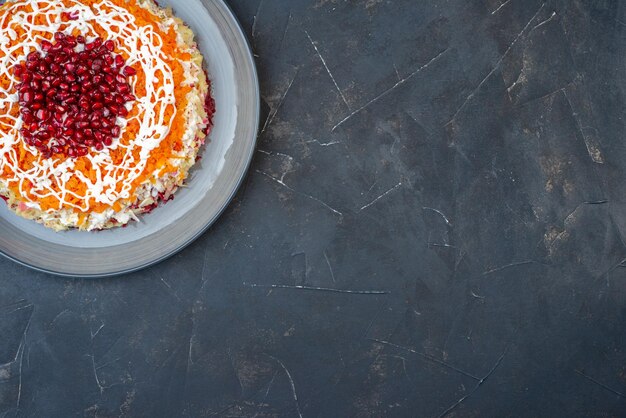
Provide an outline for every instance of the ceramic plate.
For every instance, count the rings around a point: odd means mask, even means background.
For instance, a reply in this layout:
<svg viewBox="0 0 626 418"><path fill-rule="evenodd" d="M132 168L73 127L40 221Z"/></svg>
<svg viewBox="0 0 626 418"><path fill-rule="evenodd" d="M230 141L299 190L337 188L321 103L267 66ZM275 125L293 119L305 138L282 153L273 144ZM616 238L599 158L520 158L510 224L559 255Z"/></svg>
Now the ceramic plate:
<svg viewBox="0 0 626 418"><path fill-rule="evenodd" d="M259 88L253 58L245 36L229 8L220 0L159 0L160 6L171 6L177 16L181 18L194 30L199 47L205 58L213 87L213 95L216 102L216 112L210 140L202 152L202 159L193 170L185 188L181 189L173 200L125 228L96 232L71 231L56 233L32 221L25 220L10 212L5 205L0 205L0 252L15 261L38 270L60 275L78 277L101 277L121 274L145 268L178 252L202 234L219 216L231 200L245 175L254 151L259 119Z"/></svg>

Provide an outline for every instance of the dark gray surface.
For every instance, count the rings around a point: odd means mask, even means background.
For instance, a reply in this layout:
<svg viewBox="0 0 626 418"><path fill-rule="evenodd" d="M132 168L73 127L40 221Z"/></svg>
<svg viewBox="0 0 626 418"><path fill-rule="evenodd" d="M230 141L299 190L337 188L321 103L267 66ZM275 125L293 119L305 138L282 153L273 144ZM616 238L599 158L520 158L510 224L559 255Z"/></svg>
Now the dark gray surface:
<svg viewBox="0 0 626 418"><path fill-rule="evenodd" d="M81 281L56 279L0 259L0 363L0 417L202 417L206 416L311 417L506 417L619 417L626 412L626 269L620 266L626 255L626 152L624 132L626 10L620 1L509 1L500 8L500 0L400 1L340 1L234 0L230 1L255 46L268 119L250 175L232 206L212 229L183 253L149 270L116 279ZM383 293L342 293L306 287Z"/></svg>

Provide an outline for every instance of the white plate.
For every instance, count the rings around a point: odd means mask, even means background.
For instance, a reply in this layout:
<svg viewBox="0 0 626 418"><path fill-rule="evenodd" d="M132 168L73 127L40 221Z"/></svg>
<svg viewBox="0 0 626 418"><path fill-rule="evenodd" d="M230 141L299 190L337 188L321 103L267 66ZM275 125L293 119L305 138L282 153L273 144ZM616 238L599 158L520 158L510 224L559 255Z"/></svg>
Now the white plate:
<svg viewBox="0 0 626 418"><path fill-rule="evenodd" d="M20 263L38 270L60 275L79 277L101 277L122 274L147 267L178 252L202 234L219 216L233 197L244 177L254 152L259 120L259 88L253 57L246 39L236 19L222 0L158 0L160 6L171 6L177 16L181 18L194 30L199 47L204 56L212 83L216 109L210 141L202 152L202 159L193 170L185 188L178 191L174 200L141 217L141 223L133 222L128 227L98 232L72 231L57 233L31 221L19 217L8 210L5 205L0 205L0 253Z"/></svg>

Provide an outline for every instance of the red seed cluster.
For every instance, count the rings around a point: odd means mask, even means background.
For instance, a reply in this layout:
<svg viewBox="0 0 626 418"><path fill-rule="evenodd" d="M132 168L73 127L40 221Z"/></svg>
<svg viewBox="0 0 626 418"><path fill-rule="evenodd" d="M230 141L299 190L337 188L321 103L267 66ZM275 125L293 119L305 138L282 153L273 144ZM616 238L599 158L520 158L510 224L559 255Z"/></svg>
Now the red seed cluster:
<svg viewBox="0 0 626 418"><path fill-rule="evenodd" d="M59 32L54 35L54 43L42 41L41 46L43 53L31 52L25 62L14 67L14 73L19 82L17 86L21 116L24 124L21 132L26 143L37 148L46 159L54 155L65 155L73 158L86 155L90 148L100 151L106 146L110 146L120 134L120 128L116 123L117 117L127 117L126 103L136 100L127 79L136 74L135 70L127 65L122 56L114 54L116 44L111 40L104 41L100 37L88 44L82 36L74 37Z"/></svg>

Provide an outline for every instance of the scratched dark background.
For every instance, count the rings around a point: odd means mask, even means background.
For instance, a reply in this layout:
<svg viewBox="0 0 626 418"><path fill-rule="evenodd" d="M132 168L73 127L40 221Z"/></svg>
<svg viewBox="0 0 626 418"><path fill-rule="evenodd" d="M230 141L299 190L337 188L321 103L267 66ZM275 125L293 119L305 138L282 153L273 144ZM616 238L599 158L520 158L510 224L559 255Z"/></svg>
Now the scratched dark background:
<svg viewBox="0 0 626 418"><path fill-rule="evenodd" d="M249 176L229 210L209 232L181 254L151 269L121 278L90 281L57 279L0 259L0 417L626 417L626 244L626 148L624 138L626 3L603 0L317 0L230 0L257 55L263 98L263 131Z"/></svg>

